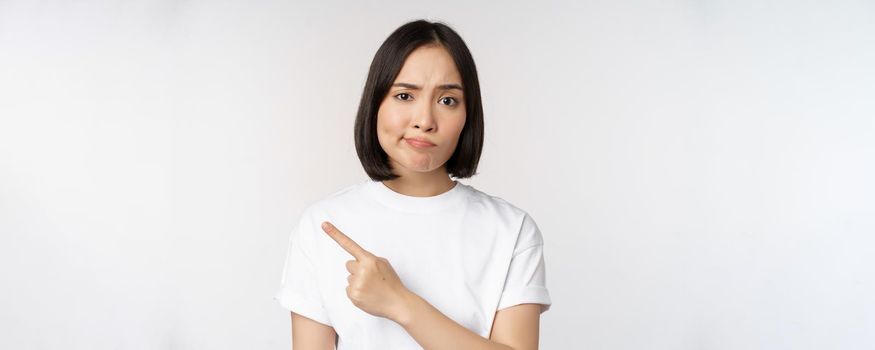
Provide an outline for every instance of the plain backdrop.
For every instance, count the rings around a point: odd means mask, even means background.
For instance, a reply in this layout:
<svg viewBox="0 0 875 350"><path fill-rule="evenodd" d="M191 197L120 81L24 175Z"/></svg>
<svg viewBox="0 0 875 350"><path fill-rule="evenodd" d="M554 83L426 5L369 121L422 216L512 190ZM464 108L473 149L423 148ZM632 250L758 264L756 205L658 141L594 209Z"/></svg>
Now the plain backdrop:
<svg viewBox="0 0 875 350"><path fill-rule="evenodd" d="M862 1L578 1L570 2L236 1L0 1L0 334L0 349L286 349L290 348L290 314L271 298L278 287L289 235L304 206L366 178L353 148L353 120L370 62L381 42L399 25L421 17L451 25L466 41L476 61L484 100L486 139L478 176L461 181L527 210L542 229L552 309L541 316L542 349L875 349L875 22L875 4Z"/></svg>

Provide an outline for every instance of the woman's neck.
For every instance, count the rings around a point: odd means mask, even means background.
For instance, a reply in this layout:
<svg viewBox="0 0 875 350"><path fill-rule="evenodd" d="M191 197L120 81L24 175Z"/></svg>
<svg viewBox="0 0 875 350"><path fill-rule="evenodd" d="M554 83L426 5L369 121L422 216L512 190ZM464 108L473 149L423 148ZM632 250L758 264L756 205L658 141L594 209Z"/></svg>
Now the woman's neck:
<svg viewBox="0 0 875 350"><path fill-rule="evenodd" d="M429 197L438 195L446 192L452 189L455 185L455 181L453 181L443 167L427 173L408 171L395 171L401 176L395 179L382 181L385 185L394 191L408 196L423 197Z"/></svg>

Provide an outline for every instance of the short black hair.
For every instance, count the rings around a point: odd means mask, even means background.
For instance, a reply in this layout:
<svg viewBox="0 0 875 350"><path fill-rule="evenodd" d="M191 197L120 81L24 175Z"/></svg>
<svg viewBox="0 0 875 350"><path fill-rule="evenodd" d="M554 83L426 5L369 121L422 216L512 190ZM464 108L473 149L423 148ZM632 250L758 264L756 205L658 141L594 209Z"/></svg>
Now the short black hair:
<svg viewBox="0 0 875 350"><path fill-rule="evenodd" d="M461 37L447 25L441 22L431 22L424 20L416 20L407 23L396 29L382 44L372 60L358 109L354 129L356 151L366 173L374 181L392 180L401 176L392 172L388 157L378 141L377 130L377 114L380 105L401 69L408 55L417 48L431 44L442 46L449 52L461 76L466 110L466 119L455 150L445 164L448 175L457 178L468 178L475 175L483 145L484 131L483 113L478 76L473 58L467 46Z"/></svg>

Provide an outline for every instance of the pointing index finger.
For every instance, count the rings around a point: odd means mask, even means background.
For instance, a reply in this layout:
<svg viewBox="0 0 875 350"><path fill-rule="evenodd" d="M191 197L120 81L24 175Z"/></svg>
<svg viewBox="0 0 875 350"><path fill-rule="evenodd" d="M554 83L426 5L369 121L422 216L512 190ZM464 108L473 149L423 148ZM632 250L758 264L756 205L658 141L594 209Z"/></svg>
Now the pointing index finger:
<svg viewBox="0 0 875 350"><path fill-rule="evenodd" d="M357 244L357 243L343 233L332 224L326 221L322 223L322 229L344 249L359 261L371 254L370 253Z"/></svg>

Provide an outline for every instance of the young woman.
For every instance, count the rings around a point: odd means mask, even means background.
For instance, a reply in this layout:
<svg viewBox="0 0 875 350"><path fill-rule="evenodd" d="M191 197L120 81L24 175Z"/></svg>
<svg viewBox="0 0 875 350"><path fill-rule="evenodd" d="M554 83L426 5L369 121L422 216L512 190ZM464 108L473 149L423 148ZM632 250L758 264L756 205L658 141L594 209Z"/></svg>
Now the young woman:
<svg viewBox="0 0 875 350"><path fill-rule="evenodd" d="M542 235L531 216L508 202L455 180L475 175L483 143L484 127L479 83L473 58L460 36L445 24L419 20L402 25L385 40L372 61L354 127L356 151L369 179L336 192L306 208L289 241L281 286L274 299L291 312L293 349L448 349L538 349L539 316L552 304L546 285Z"/></svg>

